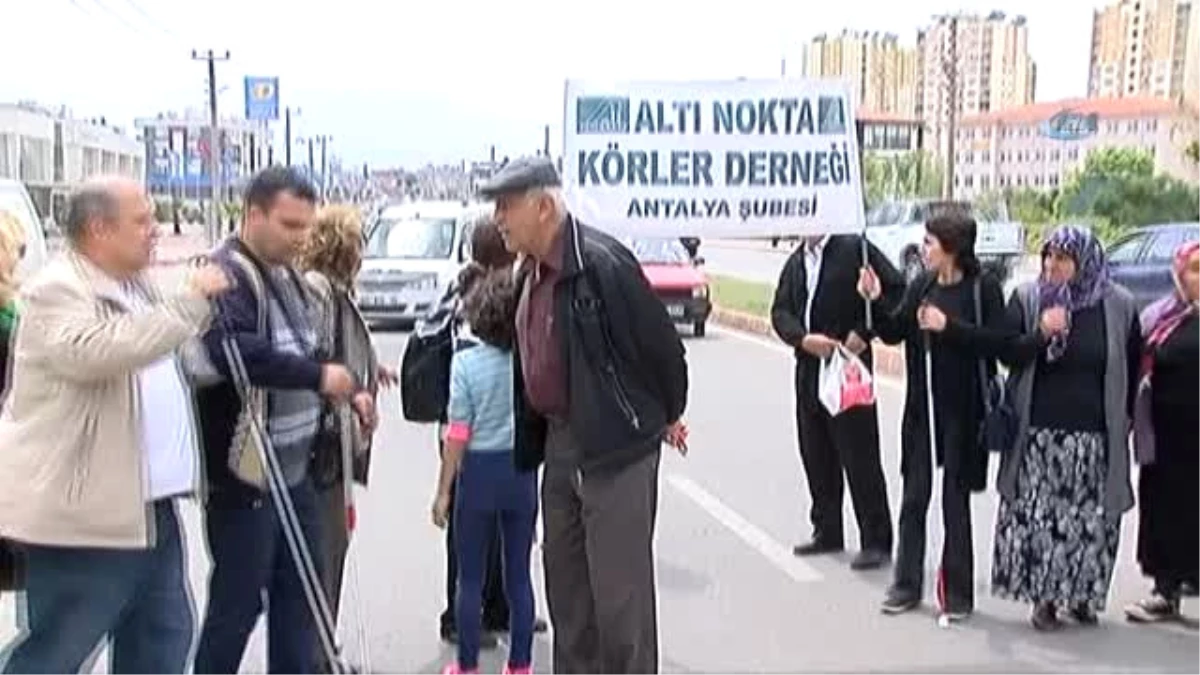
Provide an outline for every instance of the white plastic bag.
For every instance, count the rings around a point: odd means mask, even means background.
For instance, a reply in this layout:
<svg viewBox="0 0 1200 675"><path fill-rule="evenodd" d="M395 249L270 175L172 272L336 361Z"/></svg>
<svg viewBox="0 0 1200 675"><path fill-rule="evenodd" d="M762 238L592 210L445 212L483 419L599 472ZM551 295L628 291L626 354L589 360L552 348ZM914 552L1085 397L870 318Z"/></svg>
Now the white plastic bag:
<svg viewBox="0 0 1200 675"><path fill-rule="evenodd" d="M839 346L828 359L822 360L818 380L818 398L831 415L835 416L852 408L861 406L872 405L875 401L873 381L871 374L860 359L843 347Z"/></svg>

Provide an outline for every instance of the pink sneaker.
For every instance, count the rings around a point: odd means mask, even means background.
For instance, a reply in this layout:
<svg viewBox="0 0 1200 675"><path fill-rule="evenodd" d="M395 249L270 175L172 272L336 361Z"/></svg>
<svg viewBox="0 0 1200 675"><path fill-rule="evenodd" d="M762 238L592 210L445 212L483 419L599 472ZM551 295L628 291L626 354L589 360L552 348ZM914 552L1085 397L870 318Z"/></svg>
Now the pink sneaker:
<svg viewBox="0 0 1200 675"><path fill-rule="evenodd" d="M461 668L457 662L454 662L447 665L442 671L442 675L478 675L479 669L477 668L465 670Z"/></svg>
<svg viewBox="0 0 1200 675"><path fill-rule="evenodd" d="M507 664L503 670L503 675L533 675L533 670L532 665L522 666L524 667L515 667Z"/></svg>

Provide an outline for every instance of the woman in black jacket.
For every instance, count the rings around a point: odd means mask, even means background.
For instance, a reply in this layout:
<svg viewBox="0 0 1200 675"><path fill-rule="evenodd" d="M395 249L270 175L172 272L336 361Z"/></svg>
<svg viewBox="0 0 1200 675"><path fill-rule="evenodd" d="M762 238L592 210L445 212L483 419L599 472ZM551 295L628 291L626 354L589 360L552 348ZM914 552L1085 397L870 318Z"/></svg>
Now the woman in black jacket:
<svg viewBox="0 0 1200 675"><path fill-rule="evenodd" d="M900 614L918 606L922 598L926 536L926 515L931 497L933 465L942 466L942 507L945 536L937 583L942 615L949 620L963 620L974 610L973 551L969 495L986 487L988 451L979 441L979 429L984 413L984 386L981 371L990 379L995 373L995 361L1006 344L1005 312L1001 282L982 272L974 251L977 224L965 215L936 216L926 224L925 259L929 270L912 281L896 307L881 298L878 279L870 268L862 270L859 292L873 303L877 335L887 344L905 343L907 383L902 433L902 459L903 495L899 525L899 542L894 581L881 607L886 614ZM934 426L937 442L930 449L930 426ZM928 409L932 400L932 421ZM927 386L932 378L932 394Z"/></svg>

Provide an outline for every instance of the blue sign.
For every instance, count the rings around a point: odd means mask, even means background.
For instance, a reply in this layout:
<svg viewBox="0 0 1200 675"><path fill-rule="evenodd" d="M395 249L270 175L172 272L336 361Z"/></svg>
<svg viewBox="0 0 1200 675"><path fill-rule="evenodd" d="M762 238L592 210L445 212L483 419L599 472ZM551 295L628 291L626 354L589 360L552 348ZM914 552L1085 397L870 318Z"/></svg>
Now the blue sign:
<svg viewBox="0 0 1200 675"><path fill-rule="evenodd" d="M278 89L279 77L258 77L246 76L244 81L245 117L249 120L261 121L266 120L279 120L279 93Z"/></svg>
<svg viewBox="0 0 1200 675"><path fill-rule="evenodd" d="M1063 110L1053 116L1041 126L1041 135L1055 140L1070 141L1078 141L1096 134L1099 127L1099 117L1096 113L1085 115L1069 110Z"/></svg>

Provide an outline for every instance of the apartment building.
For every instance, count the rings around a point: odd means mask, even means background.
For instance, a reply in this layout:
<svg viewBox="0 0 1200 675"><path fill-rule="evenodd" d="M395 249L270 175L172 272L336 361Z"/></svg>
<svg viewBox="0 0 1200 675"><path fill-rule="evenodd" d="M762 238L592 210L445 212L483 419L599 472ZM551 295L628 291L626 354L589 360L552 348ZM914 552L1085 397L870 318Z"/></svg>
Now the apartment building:
<svg viewBox="0 0 1200 675"><path fill-rule="evenodd" d="M1157 171L1191 182L1197 182L1197 167L1185 154L1187 145L1200 133L1196 107L1160 98L1125 98L1079 99L1042 103L964 118L960 123L955 161L955 195L963 199L998 190L1028 188L1049 190L1061 186L1094 149L1113 147L1145 150L1154 156Z"/></svg>
<svg viewBox="0 0 1200 675"><path fill-rule="evenodd" d="M1120 0L1094 12L1089 77L1089 97L1151 97L1181 99L1196 103L1198 53L1196 44L1200 39L1196 26L1200 16L1200 9L1190 0Z"/></svg>
<svg viewBox="0 0 1200 675"><path fill-rule="evenodd" d="M990 113L1033 103L1036 83L1036 67L1028 48L1028 24L1023 16L1010 17L1000 11L985 15L961 14L938 17L933 24L918 32L919 67L917 116L925 120L932 137L932 147L942 147L946 139L943 131L947 126L952 84L957 87L957 107L960 117Z"/></svg>
<svg viewBox="0 0 1200 675"><path fill-rule="evenodd" d="M847 30L838 35L819 34L804 46L802 56L802 71L805 78L836 78L850 80L857 99L857 107L889 115L911 116L916 112L918 63L916 48L902 45L895 34L852 31Z"/></svg>
<svg viewBox="0 0 1200 675"><path fill-rule="evenodd" d="M65 109L55 110L29 102L14 104L0 103L0 177L20 180L25 184L42 217L55 215L67 194L81 182L98 175L121 175L140 180L144 177L142 147L138 140L103 119L76 119Z"/></svg>

